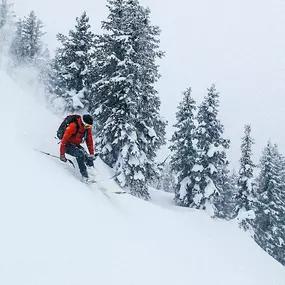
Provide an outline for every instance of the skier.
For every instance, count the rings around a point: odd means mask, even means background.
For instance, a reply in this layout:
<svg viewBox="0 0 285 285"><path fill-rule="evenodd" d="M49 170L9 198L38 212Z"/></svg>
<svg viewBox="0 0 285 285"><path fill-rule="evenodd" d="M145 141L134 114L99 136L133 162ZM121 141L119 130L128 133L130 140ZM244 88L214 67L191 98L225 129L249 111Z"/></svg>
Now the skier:
<svg viewBox="0 0 285 285"><path fill-rule="evenodd" d="M90 167L94 166L94 161L97 155L94 154L94 148L91 128L93 124L93 119L90 114L86 114L81 117L80 115L74 115L68 116L65 120L69 118L69 122L62 123L62 135L60 147L60 161L66 162L67 160L64 154L68 154L72 156L76 157L80 172L84 181L88 182L92 181L89 178L86 165ZM80 144L84 142L85 140L90 154L90 156Z"/></svg>

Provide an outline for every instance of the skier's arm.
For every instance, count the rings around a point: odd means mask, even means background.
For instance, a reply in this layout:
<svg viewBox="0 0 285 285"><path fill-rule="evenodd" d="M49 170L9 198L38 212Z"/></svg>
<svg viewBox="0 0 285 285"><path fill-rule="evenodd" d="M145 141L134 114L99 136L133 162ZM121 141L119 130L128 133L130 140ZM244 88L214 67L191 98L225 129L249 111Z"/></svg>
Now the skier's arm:
<svg viewBox="0 0 285 285"><path fill-rule="evenodd" d="M92 155L94 155L94 148L92 134L91 128L89 128L88 130L87 128L86 142L89 152Z"/></svg>
<svg viewBox="0 0 285 285"><path fill-rule="evenodd" d="M76 125L75 123L71 123L66 129L62 139L61 141L60 150L60 155L64 155L65 153L66 148L66 144L74 133L76 132Z"/></svg>

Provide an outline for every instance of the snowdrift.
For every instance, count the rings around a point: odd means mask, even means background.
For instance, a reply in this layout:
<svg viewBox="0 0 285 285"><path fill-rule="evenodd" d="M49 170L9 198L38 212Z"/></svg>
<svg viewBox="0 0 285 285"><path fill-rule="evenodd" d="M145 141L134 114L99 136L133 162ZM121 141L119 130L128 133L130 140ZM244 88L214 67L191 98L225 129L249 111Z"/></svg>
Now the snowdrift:
<svg viewBox="0 0 285 285"><path fill-rule="evenodd" d="M190 285L285 285L285 269L261 249L244 233L234 224L213 220L205 213L172 206L172 196L152 189L153 202L149 203L127 195L104 195L97 185L87 186L79 182L78 173L68 165L33 150L38 148L58 155L58 146L54 136L61 119L46 109L42 101L37 95L27 92L5 73L0 70L0 106L2 133L0 141L1 156L0 173L0 285L112 285ZM99 158L96 162L97 178L102 179L111 175L112 171ZM101 186L109 189L119 187L112 181L102 182Z"/></svg>

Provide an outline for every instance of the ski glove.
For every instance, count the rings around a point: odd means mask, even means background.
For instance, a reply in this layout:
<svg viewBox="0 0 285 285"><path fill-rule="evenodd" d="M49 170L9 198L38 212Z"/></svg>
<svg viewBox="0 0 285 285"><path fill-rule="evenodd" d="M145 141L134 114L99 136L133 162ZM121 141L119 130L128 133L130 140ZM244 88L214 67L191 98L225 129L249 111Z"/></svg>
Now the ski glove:
<svg viewBox="0 0 285 285"><path fill-rule="evenodd" d="M67 160L65 156L66 155L60 155L60 160L64 162L67 162Z"/></svg>
<svg viewBox="0 0 285 285"><path fill-rule="evenodd" d="M88 155L88 160L91 160L89 161L94 160L92 161L96 160L96 159L99 154L95 153L94 155Z"/></svg>
<svg viewBox="0 0 285 285"><path fill-rule="evenodd" d="M94 157L92 156L87 156L86 159L86 165L90 167L93 167L94 165Z"/></svg>

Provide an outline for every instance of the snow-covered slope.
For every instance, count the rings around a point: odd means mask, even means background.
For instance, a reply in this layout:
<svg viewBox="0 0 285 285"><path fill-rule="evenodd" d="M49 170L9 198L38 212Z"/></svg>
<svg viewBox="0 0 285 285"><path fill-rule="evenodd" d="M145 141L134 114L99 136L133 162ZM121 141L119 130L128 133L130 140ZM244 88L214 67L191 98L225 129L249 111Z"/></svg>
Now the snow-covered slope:
<svg viewBox="0 0 285 285"><path fill-rule="evenodd" d="M54 134L61 119L50 113L36 96L23 91L9 76L0 70L0 96L1 132L0 147L1 153L0 176L0 285L87 285L91 284L110 285L185 285L191 284L200 285L266 285L285 285L285 269L265 253L245 234L233 224L212 220L203 212L177 208L171 205L171 198L166 194L152 190L154 198L153 203L146 202L127 195L121 195L106 197L95 185L88 187L80 182L76 172L68 165L57 160L34 151L35 148L58 154L58 147ZM112 172L99 159L95 164L99 178L108 177ZM117 187L112 181L102 182L102 186L109 188Z"/></svg>

